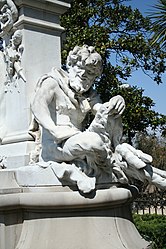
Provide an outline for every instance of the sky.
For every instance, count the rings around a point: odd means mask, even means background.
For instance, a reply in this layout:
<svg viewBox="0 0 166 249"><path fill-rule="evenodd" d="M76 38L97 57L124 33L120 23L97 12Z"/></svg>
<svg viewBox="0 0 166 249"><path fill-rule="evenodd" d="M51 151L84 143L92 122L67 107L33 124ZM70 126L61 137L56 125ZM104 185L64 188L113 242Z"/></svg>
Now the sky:
<svg viewBox="0 0 166 249"><path fill-rule="evenodd" d="M141 71L137 71L133 73L131 78L128 81L129 84L136 85L144 89L144 95L149 97L154 101L155 105L153 109L157 112L166 115L166 73L163 75L162 80L163 78L163 83L159 85L152 80ZM147 13L157 2L157 0L129 0L128 3L128 4L132 6L132 8L138 8L140 11L144 16L148 14Z"/></svg>

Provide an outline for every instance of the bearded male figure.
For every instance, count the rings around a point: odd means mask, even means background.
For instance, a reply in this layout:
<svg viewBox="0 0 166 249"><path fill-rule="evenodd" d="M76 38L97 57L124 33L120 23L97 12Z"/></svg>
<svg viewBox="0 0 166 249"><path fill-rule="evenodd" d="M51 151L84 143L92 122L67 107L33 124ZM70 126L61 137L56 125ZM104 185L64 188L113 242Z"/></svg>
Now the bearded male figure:
<svg viewBox="0 0 166 249"><path fill-rule="evenodd" d="M150 165L152 157L138 150L127 144L120 144L122 133L122 127L121 116L125 108L125 103L123 98L119 95L111 98L109 102L102 104L100 99L93 87L94 80L102 74L102 60L100 55L95 51L94 47L85 45L82 47L76 46L69 54L67 61L67 72L61 69L53 68L51 72L41 77L37 84L36 92L32 106L32 111L36 121L42 126L42 149L40 159L46 162L51 161L61 163L65 162L69 164L73 164L89 176L99 177L104 171L110 175L110 180L114 179L113 178L124 183L128 182L127 174L132 175L131 171L136 172L134 176L142 180L145 178L160 185L166 186L166 180L158 173L151 174L146 167ZM86 130L84 124L86 116L90 110L94 115L94 119Z"/></svg>

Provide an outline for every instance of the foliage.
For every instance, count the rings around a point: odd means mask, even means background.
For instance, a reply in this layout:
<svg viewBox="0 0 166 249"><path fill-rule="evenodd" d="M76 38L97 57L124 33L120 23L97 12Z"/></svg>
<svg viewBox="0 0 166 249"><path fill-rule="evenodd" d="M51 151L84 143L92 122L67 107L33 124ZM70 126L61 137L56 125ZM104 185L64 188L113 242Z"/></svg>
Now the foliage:
<svg viewBox="0 0 166 249"><path fill-rule="evenodd" d="M164 139L159 139L157 136L151 135L146 136L145 134L139 134L139 136L137 136L137 147L141 150L148 154L150 154L153 158L153 165L158 168L165 170L166 170L166 140Z"/></svg>
<svg viewBox="0 0 166 249"><path fill-rule="evenodd" d="M134 222L139 232L146 240L154 242L153 243L153 249L166 249L166 216L159 215L153 214L147 214L143 215L135 214L133 216Z"/></svg>
<svg viewBox="0 0 166 249"><path fill-rule="evenodd" d="M152 21L152 30L154 33L152 37L152 44L157 43L164 49L166 49L166 0L158 0L158 2L157 4L153 6L153 10L152 10L150 15L149 16Z"/></svg>
<svg viewBox="0 0 166 249"><path fill-rule="evenodd" d="M111 92L112 96L119 94L124 97L126 105L126 108L123 117L123 123L124 133L127 135L128 141L131 145L132 143L132 138L134 138L137 133L142 132L146 133L147 127L150 126L152 130L155 130L160 128L162 131L166 126L166 116L160 114L152 110L153 106L155 105L152 99L148 97L143 95L144 91L144 90L137 87L123 87L123 85L118 86L120 87L114 87Z"/></svg>
<svg viewBox="0 0 166 249"><path fill-rule="evenodd" d="M83 0L85 1L77 0L73 0L70 8L68 12L62 16L61 21L62 26L66 29L66 38L62 54L65 59L70 50L76 45L81 45L86 44L95 46L97 51L102 55L104 62L104 72L109 72L109 84L117 83L117 77L121 80L126 80L131 74L134 69L142 68L147 73L151 71L152 72L152 76L157 83L161 83L161 75L165 70L164 60L165 56L164 52L154 45L153 48L150 44L150 38L148 38L151 25L149 19L142 16L138 9L132 10L131 6L125 6L125 0ZM111 65L110 62L115 61ZM104 85L104 81L101 83Z"/></svg>
<svg viewBox="0 0 166 249"><path fill-rule="evenodd" d="M137 8L133 10L130 6L125 6L125 0L83 0L73 0L69 11L62 16L61 21L62 26L66 29L66 38L63 43L62 57L64 65L69 51L76 45L81 45L86 44L95 46L96 50L100 53L103 59L103 73L100 79L96 81L95 86L103 101L106 101L116 94L120 94L125 97L126 105L126 111L123 118L124 124L124 131L129 138L129 143L137 130L138 131L145 131L149 124L154 129L164 122L165 118L151 110L154 105L153 101L149 98L143 96L143 90L135 87L125 88L119 87L122 83L126 82L134 70L141 69L158 83L161 83L161 76L164 72L166 67L164 61L165 57L165 53L155 44L152 46L150 42L150 30L151 24L148 18L143 17Z"/></svg>

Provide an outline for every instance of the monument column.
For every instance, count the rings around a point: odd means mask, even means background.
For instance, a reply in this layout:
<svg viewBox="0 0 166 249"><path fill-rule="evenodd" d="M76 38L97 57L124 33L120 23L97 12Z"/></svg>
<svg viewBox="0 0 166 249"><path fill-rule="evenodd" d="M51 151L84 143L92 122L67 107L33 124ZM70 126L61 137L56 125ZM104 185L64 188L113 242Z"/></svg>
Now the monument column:
<svg viewBox="0 0 166 249"><path fill-rule="evenodd" d="M7 167L17 167L27 165L29 161L29 154L34 145L34 139L28 132L29 127L31 120L30 103L33 97L35 89L35 86L40 76L50 71L52 67L61 67L61 34L64 30L60 25L60 15L64 13L70 6L69 1L45 0L15 0L14 3L18 10L18 19L14 24L14 28L17 30L22 30L22 44L24 48L22 53L21 64L26 81L25 83L20 77L13 88L9 88L6 94L6 123L7 131L2 141L2 145L0 147L0 155L7 156Z"/></svg>

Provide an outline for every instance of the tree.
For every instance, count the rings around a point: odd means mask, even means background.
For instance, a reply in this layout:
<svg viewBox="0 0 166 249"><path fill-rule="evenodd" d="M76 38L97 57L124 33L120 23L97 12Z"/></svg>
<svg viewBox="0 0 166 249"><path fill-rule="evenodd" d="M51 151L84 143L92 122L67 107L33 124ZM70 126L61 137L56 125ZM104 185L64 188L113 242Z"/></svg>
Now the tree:
<svg viewBox="0 0 166 249"><path fill-rule="evenodd" d="M165 50L166 48L166 0L158 0L158 2L157 4L152 7L154 7L150 15L149 13L149 17L152 21L152 28L151 28L154 33L153 32L152 39L152 44L157 43Z"/></svg>
<svg viewBox="0 0 166 249"><path fill-rule="evenodd" d="M62 26L66 29L66 37L62 52L63 62L70 50L76 45L81 45L86 44L95 46L97 51L102 55L104 62L104 72L109 73L110 84L117 84L117 78L120 80L126 80L130 77L133 70L140 68L146 73L150 75L158 84L161 83L161 76L164 72L166 67L164 61L166 54L155 45L151 46L150 32L151 24L149 19L142 16L138 9L132 10L131 6L125 6L125 0L79 0L72 0L71 7L68 12L63 15L61 19Z"/></svg>
<svg viewBox="0 0 166 249"><path fill-rule="evenodd" d="M166 140L153 135L148 135L148 136L144 134L139 134L137 137L137 148L140 149L146 153L151 155L153 158L153 165L156 165L154 166L163 170L166 170Z"/></svg>
<svg viewBox="0 0 166 249"><path fill-rule="evenodd" d="M136 88L124 88L120 87L131 75L134 70L141 69L147 74L155 80L158 84L162 82L161 77L165 70L165 52L160 49L156 44L151 45L150 32L151 24L149 19L142 16L138 9L132 10L131 6L125 6L125 0L83 0L73 0L69 11L62 16L61 21L62 26L66 28L66 38L63 43L62 58L64 63L68 53L75 45L81 45L85 44L95 46L96 50L102 55L103 61L103 73L99 81L95 81L95 87L102 97L103 101L106 101L116 94L120 94L125 97L126 105L126 113L123 118L124 122L125 131L129 138L130 143L133 135L136 131L145 131L150 124L153 128L163 124L165 118L151 110L154 105L153 101L149 98L143 96L143 90Z"/></svg>
<svg viewBox="0 0 166 249"><path fill-rule="evenodd" d="M133 139L137 133L143 132L147 135L147 129L149 126L152 131L164 132L166 128L166 116L163 115L156 112L152 109L155 105L152 99L148 97L143 95L144 91L144 90L137 87L130 87L124 88L122 84L121 86L112 90L112 94L114 95L119 94L124 97L126 105L125 111L123 117L123 122L124 134L126 135L127 141L130 145L131 144Z"/></svg>

